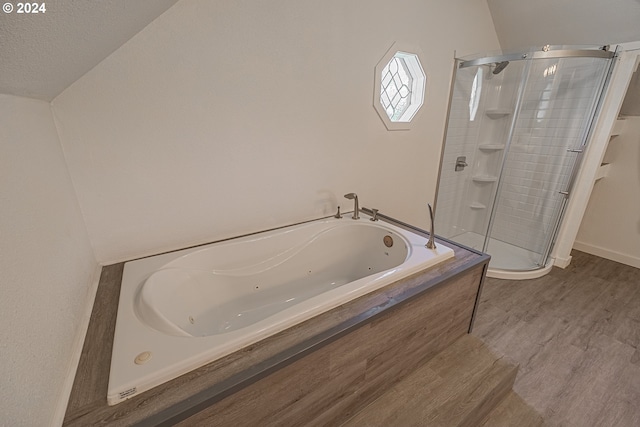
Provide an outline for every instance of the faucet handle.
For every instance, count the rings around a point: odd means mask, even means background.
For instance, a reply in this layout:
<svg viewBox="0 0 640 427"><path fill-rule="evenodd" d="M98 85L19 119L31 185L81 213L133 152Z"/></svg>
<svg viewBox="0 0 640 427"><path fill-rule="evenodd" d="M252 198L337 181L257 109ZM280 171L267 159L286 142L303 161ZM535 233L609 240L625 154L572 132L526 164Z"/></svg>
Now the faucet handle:
<svg viewBox="0 0 640 427"><path fill-rule="evenodd" d="M338 219L342 218L342 216L340 210L340 206L337 206L337 213L333 216Z"/></svg>
<svg viewBox="0 0 640 427"><path fill-rule="evenodd" d="M374 209L372 208L371 210L373 214L372 218L370 218L370 221L378 221L377 215L379 210L378 209Z"/></svg>
<svg viewBox="0 0 640 427"><path fill-rule="evenodd" d="M434 217L433 210L431 204L427 203L428 209L429 209L430 221L430 234L429 239L425 246L429 249L436 249L436 247L434 239Z"/></svg>

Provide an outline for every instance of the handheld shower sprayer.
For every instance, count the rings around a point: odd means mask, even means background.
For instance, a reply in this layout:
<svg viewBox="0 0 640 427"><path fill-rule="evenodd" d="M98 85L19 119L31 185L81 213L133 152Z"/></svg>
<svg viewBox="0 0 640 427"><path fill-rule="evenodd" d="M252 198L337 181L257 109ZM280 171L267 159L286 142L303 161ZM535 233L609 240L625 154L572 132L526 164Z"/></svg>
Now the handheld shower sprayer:
<svg viewBox="0 0 640 427"><path fill-rule="evenodd" d="M359 206L358 197L356 193L349 193L344 195L344 197L350 200L354 200L354 212L352 218L352 219L357 220L360 218L359 215Z"/></svg>

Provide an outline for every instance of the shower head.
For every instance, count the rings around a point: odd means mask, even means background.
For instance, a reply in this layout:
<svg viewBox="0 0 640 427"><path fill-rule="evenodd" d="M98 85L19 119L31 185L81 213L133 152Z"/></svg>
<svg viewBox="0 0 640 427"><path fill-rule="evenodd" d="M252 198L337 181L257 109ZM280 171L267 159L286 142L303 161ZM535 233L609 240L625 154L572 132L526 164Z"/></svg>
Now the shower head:
<svg viewBox="0 0 640 427"><path fill-rule="evenodd" d="M501 72L509 65L509 61L503 61L501 62L495 63L495 67L492 72L495 75L499 74Z"/></svg>

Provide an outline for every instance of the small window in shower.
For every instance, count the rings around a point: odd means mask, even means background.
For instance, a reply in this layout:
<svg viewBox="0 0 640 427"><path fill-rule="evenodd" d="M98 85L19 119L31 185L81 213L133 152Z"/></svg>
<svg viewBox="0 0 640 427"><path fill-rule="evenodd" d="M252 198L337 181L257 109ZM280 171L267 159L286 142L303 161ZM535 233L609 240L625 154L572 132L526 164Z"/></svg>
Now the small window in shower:
<svg viewBox="0 0 640 427"><path fill-rule="evenodd" d="M417 54L414 49L401 50L395 43L376 67L375 93L374 106L388 130L409 129L409 124L423 104L426 84L426 77Z"/></svg>

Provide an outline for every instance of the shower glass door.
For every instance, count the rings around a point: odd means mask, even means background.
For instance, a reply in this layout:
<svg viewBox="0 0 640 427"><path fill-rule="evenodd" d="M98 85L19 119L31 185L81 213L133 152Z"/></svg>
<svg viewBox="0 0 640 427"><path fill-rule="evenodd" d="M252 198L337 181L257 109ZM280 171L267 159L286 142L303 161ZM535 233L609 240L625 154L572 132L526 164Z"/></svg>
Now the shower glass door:
<svg viewBox="0 0 640 427"><path fill-rule="evenodd" d="M452 90L445 145L443 151L437 198L435 223L438 234L475 249L485 250L487 234L509 137L512 132L518 96L522 89L522 79L527 67L526 61L507 63L460 67L456 64L455 83Z"/></svg>
<svg viewBox="0 0 640 427"><path fill-rule="evenodd" d="M609 59L584 57L536 59L531 61L518 113L502 172L500 186L490 227L491 238L487 240L486 253L496 254L491 267L506 270L526 270L544 267L569 191L569 186L579 157L585 147L586 140L609 66Z"/></svg>
<svg viewBox="0 0 640 427"><path fill-rule="evenodd" d="M544 265L549 255L575 172L581 157L610 66L612 53L594 49L579 51L573 50L541 51L457 61L452 91L436 201L436 228L439 234L460 243L489 253L492 257L490 266L494 269L521 271L537 269Z"/></svg>

